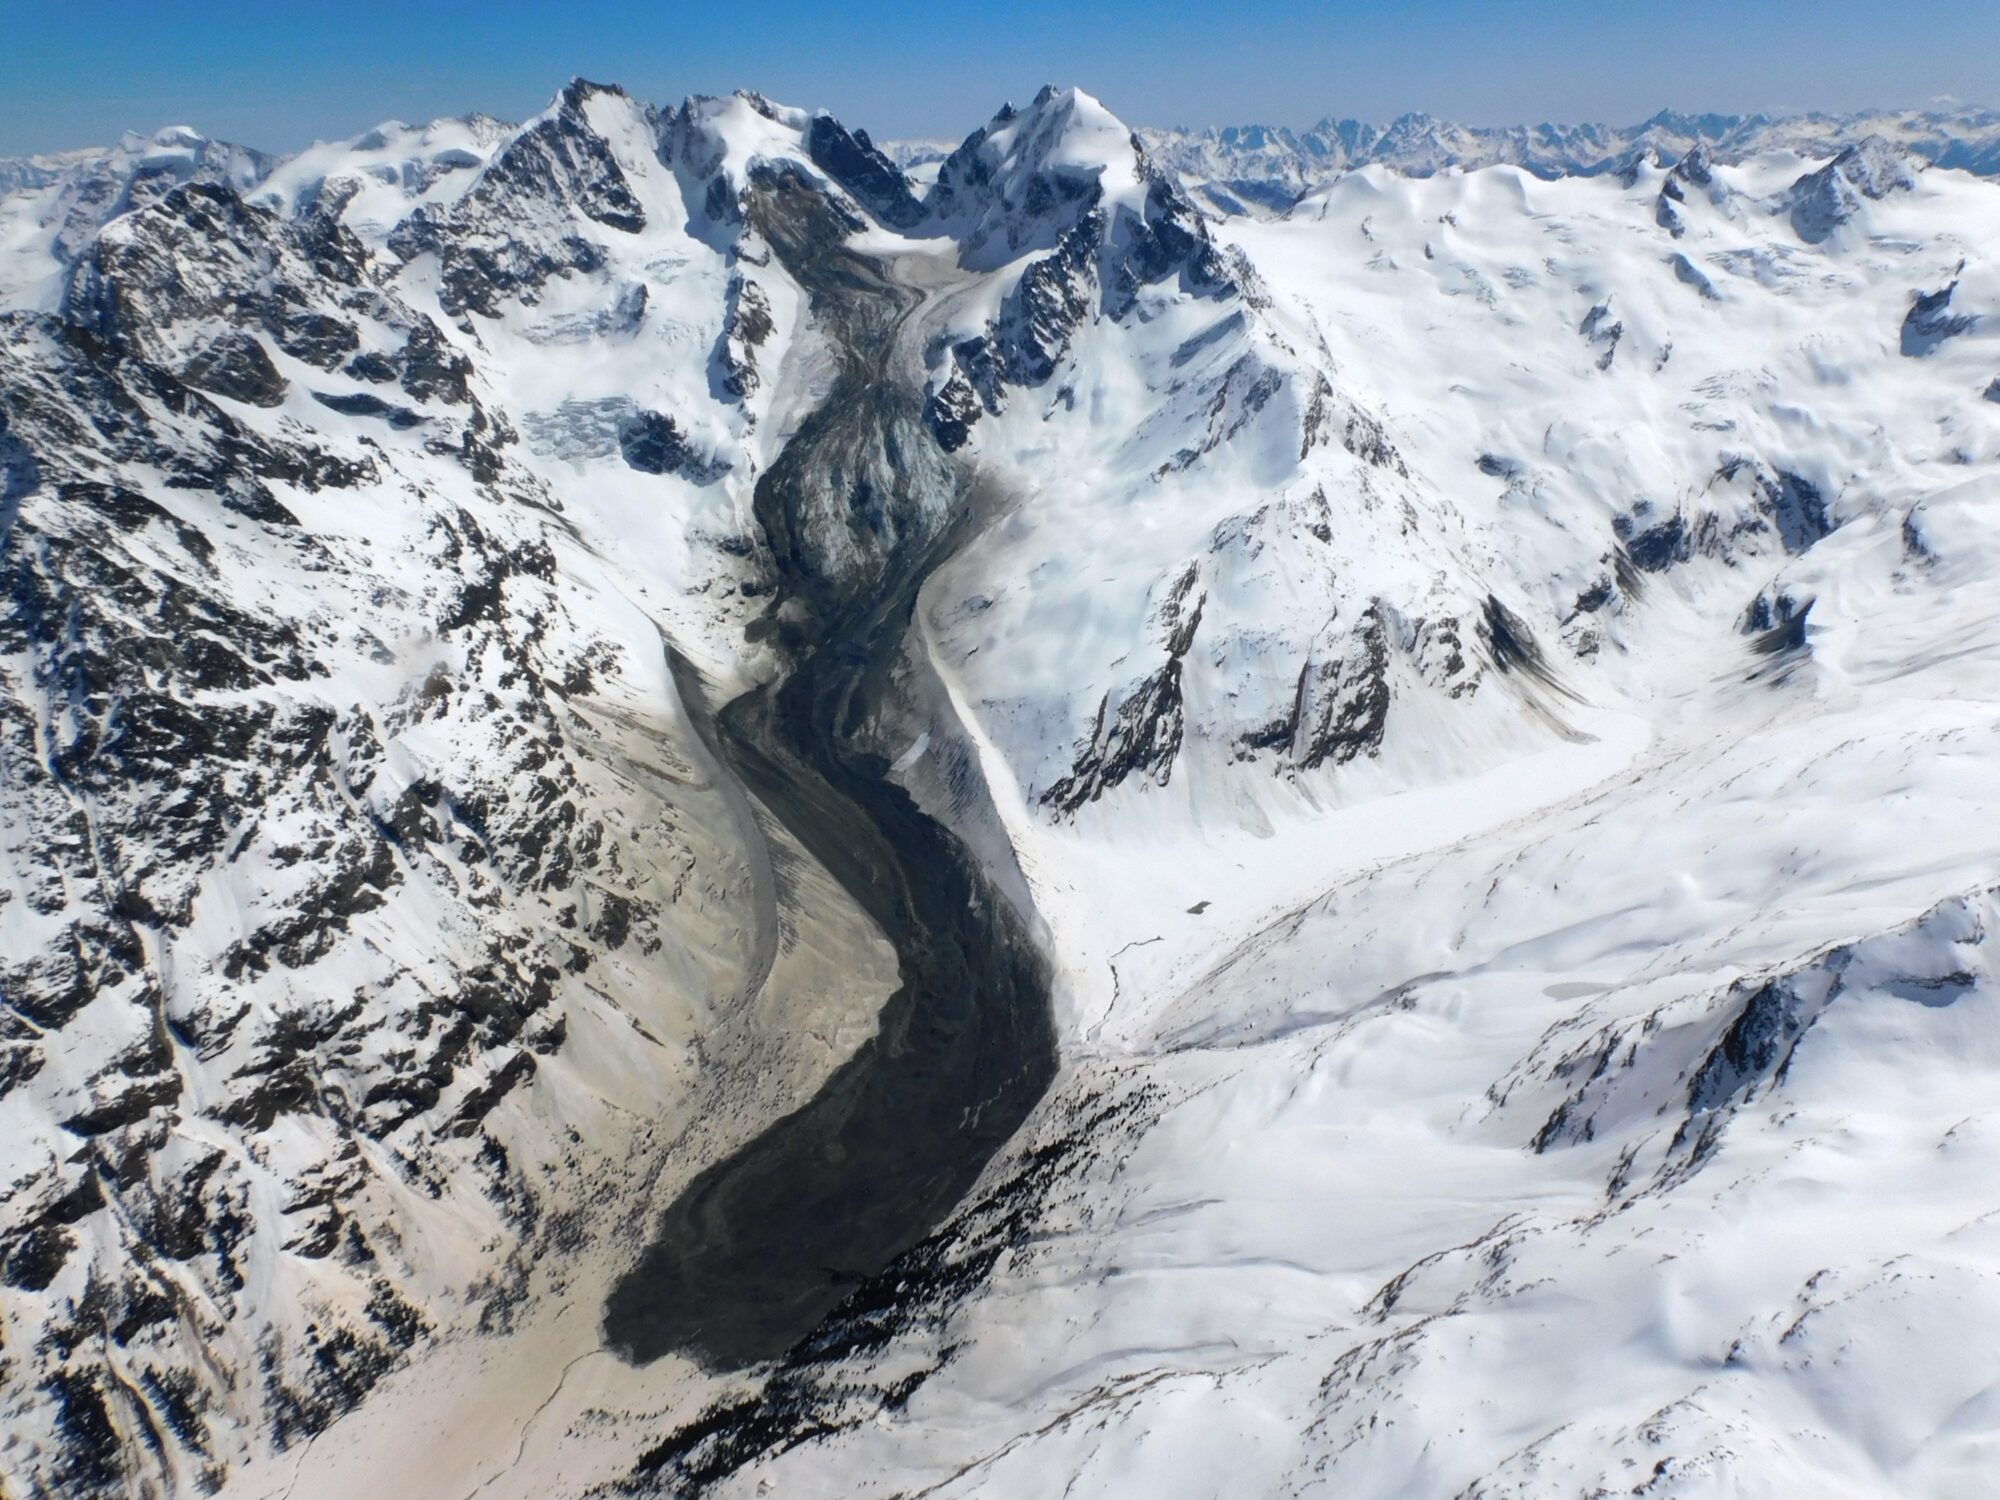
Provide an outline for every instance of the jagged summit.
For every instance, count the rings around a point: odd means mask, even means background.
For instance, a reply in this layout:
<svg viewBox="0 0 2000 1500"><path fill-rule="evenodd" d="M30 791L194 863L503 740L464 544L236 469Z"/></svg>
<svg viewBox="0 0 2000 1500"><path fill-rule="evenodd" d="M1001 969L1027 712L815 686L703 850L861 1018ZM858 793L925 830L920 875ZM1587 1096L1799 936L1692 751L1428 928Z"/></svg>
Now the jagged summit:
<svg viewBox="0 0 2000 1500"><path fill-rule="evenodd" d="M1643 127L1712 141L1721 139L1746 127L1756 128L1770 123L1770 117L1759 112L1747 116L1713 112L1691 114L1667 108L1663 108L1643 123Z"/></svg>
<svg viewBox="0 0 2000 1500"><path fill-rule="evenodd" d="M1860 212L1864 202L1880 200L1893 193L1910 191L1922 166L1907 150L1879 136L1870 135L1844 148L1831 162L1800 177L1790 188L1790 220L1802 239L1815 244L1827 239Z"/></svg>
<svg viewBox="0 0 2000 1500"><path fill-rule="evenodd" d="M1085 213L1100 206L1107 212L1143 201L1143 150L1134 134L1095 98L1077 88L1047 85L1024 111L1007 104L945 160L924 203L934 221L961 242L969 263L997 264L1030 247L1049 247Z"/></svg>
<svg viewBox="0 0 2000 1500"><path fill-rule="evenodd" d="M610 97L625 99L630 97L622 85L615 83L602 83L586 79L580 75L574 75L557 95L556 108L579 109L593 97Z"/></svg>
<svg viewBox="0 0 2000 1500"><path fill-rule="evenodd" d="M876 147L865 130L850 131L828 112L815 112L806 133L805 147L813 162L848 191L879 223L908 232L926 220L927 210L916 197L906 174Z"/></svg>

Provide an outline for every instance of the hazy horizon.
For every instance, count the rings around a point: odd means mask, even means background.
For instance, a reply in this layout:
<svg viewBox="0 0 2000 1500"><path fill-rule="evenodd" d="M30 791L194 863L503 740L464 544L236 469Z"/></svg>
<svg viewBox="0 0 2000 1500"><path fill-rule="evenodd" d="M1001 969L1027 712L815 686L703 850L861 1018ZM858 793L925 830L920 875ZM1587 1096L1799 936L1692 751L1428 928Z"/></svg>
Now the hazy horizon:
<svg viewBox="0 0 2000 1500"><path fill-rule="evenodd" d="M1852 0L1734 6L1710 0L1608 7L1548 0L1495 10L1457 0L1335 8L1278 1L1250 11L1198 6L1165 23L1132 0L1113 0L1079 16L1039 0L933 7L883 0L838 11L782 0L736 11L666 14L628 0L598 4L582 19L542 0L483 6L452 0L419 9L358 2L338 13L274 14L240 0L218 0L193 16L120 0L97 7L88 28L47 0L14 0L13 44L0 59L0 156L83 149L176 124L277 154L354 135L390 118L414 122L476 112L517 120L536 114L572 73L614 83L658 104L749 87L798 107L824 108L880 138L962 138L1004 101L1023 102L1048 79L1078 84L1133 124L1203 128L1256 123L1301 129L1330 116L1385 122L1412 111L1479 126L1588 122L1629 126L1663 108L1735 115L1991 106L2000 96L2000 6L1920 0L1891 12Z"/></svg>
<svg viewBox="0 0 2000 1500"><path fill-rule="evenodd" d="M1045 80L1060 87L1072 85L1094 95L1133 128L1197 131L1259 128L1286 129L1300 135L1320 125L1351 120L1385 128L1406 115L1423 115L1476 129L1552 126L1560 128L1593 125L1628 127L1642 124L1664 112L1692 118L1708 115L1742 119L1763 115L1775 120L1820 114L1834 116L1881 112L1950 113L1960 111L1997 112L1993 104L1941 95L1921 102L1887 102L1838 110L1813 108L1715 109L1669 102L1636 113L1596 116L1542 115L1503 119L1479 119L1435 110L1409 109L1374 115L1331 108L1305 120L1246 117L1197 122L1140 118L1117 108L1080 80ZM404 111L353 122L352 126L279 145L207 128L199 118L174 118L151 124L134 123L100 138L28 150L10 150L0 143L0 158L19 159L109 149L126 133L149 137L172 129L190 128L203 137L283 157L318 144L350 140L387 124L421 125L441 119L483 115L509 125L519 124L550 107L569 77L551 87L541 102L528 110L504 113L481 107L442 114ZM872 128L864 116L832 111L846 125L866 130L872 139L884 142L958 142L992 117L1004 105L1023 106L1042 85L1001 96L959 129L898 133ZM671 108L690 96L733 92L729 90L694 90L668 97L652 97L613 78L589 78L590 82L623 87L646 103ZM797 102L745 84L738 89L757 93L783 107L825 108Z"/></svg>

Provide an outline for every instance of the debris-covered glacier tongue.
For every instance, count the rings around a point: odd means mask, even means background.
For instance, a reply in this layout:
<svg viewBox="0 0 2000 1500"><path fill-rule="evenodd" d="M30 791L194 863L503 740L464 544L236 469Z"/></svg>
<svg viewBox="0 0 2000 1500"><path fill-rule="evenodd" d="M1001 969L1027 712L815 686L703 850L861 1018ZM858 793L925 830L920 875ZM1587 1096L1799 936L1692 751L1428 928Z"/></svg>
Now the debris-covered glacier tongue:
<svg viewBox="0 0 2000 1500"><path fill-rule="evenodd" d="M919 588L965 530L970 479L944 460L921 423L922 398L898 339L921 294L894 280L885 263L848 247L838 208L793 177L772 172L751 187L749 210L838 343L834 384L758 484L755 502L782 576L772 615L790 658L785 677L731 702L719 716L719 744L732 771L848 891L896 946L901 982L882 1012L878 1030L808 1103L696 1178L669 1208L650 1248L614 1290L603 1313L606 1341L634 1361L682 1351L715 1368L736 1368L782 1355L950 1211L1044 1092L1056 1065L1047 968L1024 918L992 884L968 848L894 781L868 730L889 697Z"/></svg>

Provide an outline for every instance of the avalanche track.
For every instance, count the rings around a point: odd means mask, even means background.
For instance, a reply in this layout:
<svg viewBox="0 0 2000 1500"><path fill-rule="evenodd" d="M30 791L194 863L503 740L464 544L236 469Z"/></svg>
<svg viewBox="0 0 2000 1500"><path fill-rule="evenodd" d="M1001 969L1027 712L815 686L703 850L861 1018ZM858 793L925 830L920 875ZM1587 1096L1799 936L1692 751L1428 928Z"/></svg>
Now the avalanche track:
<svg viewBox="0 0 2000 1500"><path fill-rule="evenodd" d="M1024 1120L1053 1078L1056 1059L1047 967L1023 920L990 882L967 847L898 785L865 736L893 691L891 680L923 581L962 542L970 511L967 477L943 466L928 473L911 455L935 453L908 370L904 331L924 295L894 277L885 262L847 248L839 228L794 203L771 217L772 239L838 347L838 372L830 390L759 484L755 503L780 571L781 632L792 663L785 677L734 700L716 716L716 746L728 769L848 891L896 948L901 983L882 1011L878 1031L807 1104L695 1179L666 1211L650 1246L612 1291L603 1314L606 1343L635 1363L680 1351L712 1369L739 1368L779 1357L822 1323L851 1292L935 1227ZM813 507L875 511L873 567L841 569L815 553ZM893 494L851 479L863 450L885 460ZM791 197L785 182L765 184L774 199Z"/></svg>

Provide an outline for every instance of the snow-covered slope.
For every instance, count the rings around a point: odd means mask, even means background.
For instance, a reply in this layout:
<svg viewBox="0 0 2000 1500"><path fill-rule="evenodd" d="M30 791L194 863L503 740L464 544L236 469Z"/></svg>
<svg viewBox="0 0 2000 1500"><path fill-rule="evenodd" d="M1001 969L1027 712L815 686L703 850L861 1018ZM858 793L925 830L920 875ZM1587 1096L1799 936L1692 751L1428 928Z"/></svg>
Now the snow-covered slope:
<svg viewBox="0 0 2000 1500"><path fill-rule="evenodd" d="M740 439L767 397L709 396L711 359L750 300L716 247L689 233L650 111L581 85L503 142L440 221L431 183L407 182L403 221L426 241L398 268L334 217L377 226L373 194L302 193L288 219L198 177L112 219L68 268L57 311L7 314L0 403L7 481L6 1096L7 1462L20 1484L82 1494L159 1474L192 1493L249 1453L297 1446L427 1338L506 1326L644 1195L677 1134L725 1144L789 1105L865 1035L895 972L882 944L831 883L729 789L692 726L661 633L726 682L743 667L735 583L754 450ZM471 303L494 310L482 330L444 321ZM612 376L588 350L616 342L629 356ZM773 883L782 864L789 912L777 933ZM758 1086L720 1087L740 1067Z"/></svg>
<svg viewBox="0 0 2000 1500"><path fill-rule="evenodd" d="M110 150L69 152L58 156L0 160L0 295L8 306L51 307L60 295L62 268L85 250L94 231L116 216L148 204L177 185L189 182L220 183L241 191L258 181L271 166L271 158L230 144L210 141L190 128L175 125L145 137L129 132Z"/></svg>
<svg viewBox="0 0 2000 1500"><path fill-rule="evenodd" d="M1977 1494L1999 1435L1984 1330L2000 1317L1989 1149L2000 572L2000 193L1894 141L1663 120L1553 180L1528 163L1410 175L1492 145L1404 122L1397 151L1328 134L1339 175L1296 167L1309 143L1262 131L1215 138L1198 168L1072 88L1002 111L913 181L861 131L748 94L661 110L578 80L532 121L394 125L276 162L177 136L20 173L1 201L0 508L11 609L0 651L5 1330L0 1471L22 1493L435 1494L1798 1494ZM835 768L889 780L884 816L946 825L982 867L962 922L1033 935L1050 978L1055 1081L954 1215L912 1220L886 1261L824 1267L846 1295L789 1353L736 1370L642 1345L617 1320L657 1221L795 1105L903 1045L875 1034L921 967L910 930L716 708L772 701L779 682L819 684L836 709L796 716ZM1212 223L1183 186L1249 157L1291 210Z"/></svg>
<svg viewBox="0 0 2000 1500"><path fill-rule="evenodd" d="M1414 177L1498 165L1516 165L1544 178L1622 171L1639 162L1669 163L1699 146L1718 159L1736 164L1777 150L1824 157L1873 137L1925 161L1986 176L2000 175L2000 115L1981 108L1787 116L1660 113L1634 126L1618 127L1600 124L1470 127L1419 113L1406 114L1385 127L1351 119L1326 119L1303 133L1261 124L1202 130L1147 128L1140 132L1151 153L1178 176L1207 211L1225 215L1281 213L1307 192L1346 171L1377 164Z"/></svg>
<svg viewBox="0 0 2000 1500"><path fill-rule="evenodd" d="M1274 303L1323 337L1333 376L1366 384L1421 488L1484 545L1565 689L1551 704L1574 734L1403 791L1442 745L1436 729L1324 777L1328 807L1255 820L1272 768L1158 787L1135 777L1065 822L1040 807L1018 737L1025 662L1089 660L1049 598L993 625L1000 589L1039 589L1078 553L1095 607L1113 609L1130 541L1033 522L1060 472L1104 505L1116 491L1088 455L1124 441L1123 423L1091 439L1053 410L1042 489L934 582L927 624L991 760L1023 776L1012 834L1070 968L1064 1074L1023 1148L961 1220L962 1253L986 1281L867 1360L797 1371L788 1396L872 1381L889 1414L862 1405L836 1440L755 1431L736 1409L667 1453L666 1472L724 1494L1485 1495L1979 1495L1995 1436L1985 1330L2000 1309L1989 1224L1993 887L2000 873L1991 772L2000 625L1988 590L2000 425L1989 402L1992 188L1937 171L1854 201L1838 228L1809 242L1792 223L1799 183L1831 168L1777 158L1679 173L1682 234L1658 222L1666 173L1546 184L1508 168L1418 183L1370 168L1287 221L1236 233ZM1184 659L1227 659L1204 610ZM1173 530L1187 497L1127 530ZM1375 530L1376 555L1413 545L1393 522Z"/></svg>

